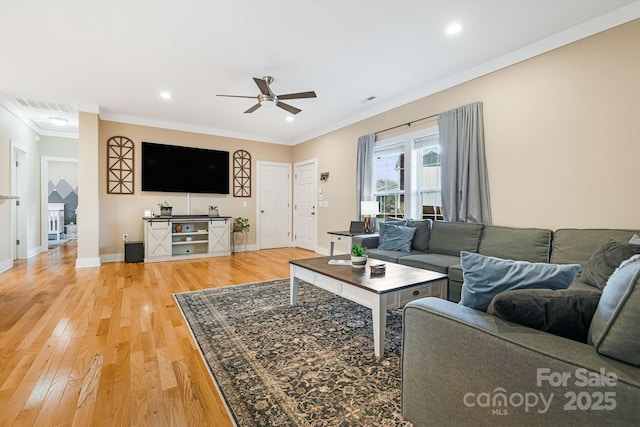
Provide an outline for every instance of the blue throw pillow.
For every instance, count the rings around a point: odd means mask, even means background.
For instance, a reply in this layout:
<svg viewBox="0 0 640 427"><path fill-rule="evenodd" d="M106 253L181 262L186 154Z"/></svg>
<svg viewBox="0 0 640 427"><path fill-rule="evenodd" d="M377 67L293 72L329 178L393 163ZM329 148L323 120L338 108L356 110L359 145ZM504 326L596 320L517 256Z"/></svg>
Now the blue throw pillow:
<svg viewBox="0 0 640 427"><path fill-rule="evenodd" d="M494 297L501 292L516 289L567 289L575 278L580 269L580 264L571 264L561 265L509 260L461 251L461 264L463 271L463 283L460 304L479 310L485 311Z"/></svg>
<svg viewBox="0 0 640 427"><path fill-rule="evenodd" d="M413 238L416 231L416 227L410 227L397 225L387 224L386 229L378 249L397 251L406 252L410 252L411 244Z"/></svg>

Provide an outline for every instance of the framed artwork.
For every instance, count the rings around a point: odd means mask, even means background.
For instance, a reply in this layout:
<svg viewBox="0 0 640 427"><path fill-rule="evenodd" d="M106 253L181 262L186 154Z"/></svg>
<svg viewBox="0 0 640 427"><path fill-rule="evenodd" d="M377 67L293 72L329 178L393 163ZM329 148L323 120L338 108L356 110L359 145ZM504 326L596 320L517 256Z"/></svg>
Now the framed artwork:
<svg viewBox="0 0 640 427"><path fill-rule="evenodd" d="M251 156L246 150L238 150L233 153L233 197L251 197Z"/></svg>
<svg viewBox="0 0 640 427"><path fill-rule="evenodd" d="M134 194L134 142L125 136L115 136L108 139L107 144L107 194Z"/></svg>

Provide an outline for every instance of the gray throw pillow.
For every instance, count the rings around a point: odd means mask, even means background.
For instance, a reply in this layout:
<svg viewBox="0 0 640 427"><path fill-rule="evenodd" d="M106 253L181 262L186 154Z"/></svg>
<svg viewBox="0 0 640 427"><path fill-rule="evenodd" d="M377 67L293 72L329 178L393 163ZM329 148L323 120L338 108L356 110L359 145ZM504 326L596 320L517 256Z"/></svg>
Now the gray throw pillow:
<svg viewBox="0 0 640 427"><path fill-rule="evenodd" d="M545 263L533 263L522 261L515 261L461 251L461 264L463 271L463 283L460 304L479 310L485 311L495 296L501 292L516 289L566 289L574 280L580 268L579 264L556 265Z"/></svg>
<svg viewBox="0 0 640 427"><path fill-rule="evenodd" d="M406 252L410 252L412 240L416 231L416 227L411 227L387 224L386 231L382 239L378 249L388 250Z"/></svg>
<svg viewBox="0 0 640 427"><path fill-rule="evenodd" d="M486 312L502 319L584 343L587 342L590 325L601 295L600 291L594 290L578 290L521 289L502 292L495 296Z"/></svg>
<svg viewBox="0 0 640 427"><path fill-rule="evenodd" d="M589 330L589 343L594 345L598 353L640 367L640 329L638 325L638 313L640 313L640 255L635 255L628 260L622 263L609 279L603 291Z"/></svg>
<svg viewBox="0 0 640 427"><path fill-rule="evenodd" d="M582 271L580 280L585 283L603 289L609 278L622 262L636 254L640 254L640 245L610 241L600 246L591 256L586 262Z"/></svg>
<svg viewBox="0 0 640 427"><path fill-rule="evenodd" d="M386 234L387 225L406 225L407 221L405 219L395 218L387 218L384 222L380 222L378 225L379 231L379 241L381 242L384 237L385 232Z"/></svg>
<svg viewBox="0 0 640 427"><path fill-rule="evenodd" d="M409 227L415 227L416 231L411 245L411 249L427 252L428 250L430 227L431 220L428 219L424 220L408 220L406 225Z"/></svg>

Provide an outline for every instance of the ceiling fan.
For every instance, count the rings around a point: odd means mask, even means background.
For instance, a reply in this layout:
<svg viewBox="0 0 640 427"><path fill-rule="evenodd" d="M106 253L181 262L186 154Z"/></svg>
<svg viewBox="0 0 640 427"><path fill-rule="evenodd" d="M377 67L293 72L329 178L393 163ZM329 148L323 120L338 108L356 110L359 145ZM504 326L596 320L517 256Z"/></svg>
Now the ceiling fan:
<svg viewBox="0 0 640 427"><path fill-rule="evenodd" d="M247 110L243 113L252 113L262 106L277 106L287 111L292 114L297 114L302 110L280 101L284 100L310 98L315 98L316 94L314 91L277 95L272 92L269 85L275 80L270 76L265 76L262 78L253 78L261 93L256 96L223 95L216 95L223 97L248 98L257 98L258 103Z"/></svg>

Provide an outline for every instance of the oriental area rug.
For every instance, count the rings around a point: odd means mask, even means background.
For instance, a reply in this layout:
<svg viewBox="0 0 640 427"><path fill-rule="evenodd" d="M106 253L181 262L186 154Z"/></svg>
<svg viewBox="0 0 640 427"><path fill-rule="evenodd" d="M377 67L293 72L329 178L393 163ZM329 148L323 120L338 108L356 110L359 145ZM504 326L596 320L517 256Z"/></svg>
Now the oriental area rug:
<svg viewBox="0 0 640 427"><path fill-rule="evenodd" d="M401 418L400 395L400 352L402 319L400 310L388 311L385 350L382 358L374 357L371 310L303 282L299 289L297 306L289 305L289 278L279 280L175 294L176 299L235 422L241 427L260 426L409 426Z"/></svg>

